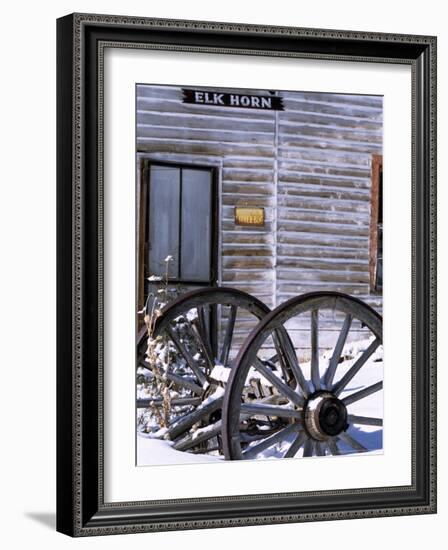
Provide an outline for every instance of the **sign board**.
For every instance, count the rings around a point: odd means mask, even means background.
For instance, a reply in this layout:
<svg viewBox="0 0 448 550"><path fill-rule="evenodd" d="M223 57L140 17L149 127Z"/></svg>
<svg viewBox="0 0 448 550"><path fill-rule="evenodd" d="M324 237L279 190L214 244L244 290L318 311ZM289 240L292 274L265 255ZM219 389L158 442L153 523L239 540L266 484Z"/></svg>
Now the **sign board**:
<svg viewBox="0 0 448 550"><path fill-rule="evenodd" d="M235 224L245 226L264 226L265 221L264 208L260 207L235 207L234 218L235 216Z"/></svg>
<svg viewBox="0 0 448 550"><path fill-rule="evenodd" d="M274 95L260 95L237 93L226 93L207 90L182 89L183 97L183 103L222 107L242 108L268 110L284 110L283 101L281 97Z"/></svg>

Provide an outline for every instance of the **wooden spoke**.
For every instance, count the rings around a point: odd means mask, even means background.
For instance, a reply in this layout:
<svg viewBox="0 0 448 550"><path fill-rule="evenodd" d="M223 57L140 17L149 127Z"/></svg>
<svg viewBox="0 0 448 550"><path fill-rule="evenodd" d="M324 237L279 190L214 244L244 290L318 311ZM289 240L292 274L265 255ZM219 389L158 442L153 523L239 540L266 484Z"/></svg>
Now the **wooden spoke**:
<svg viewBox="0 0 448 550"><path fill-rule="evenodd" d="M209 371L213 370L214 366L214 362L212 357L211 352L201 332L200 325L193 321L191 326L192 332L203 354L205 360L208 367Z"/></svg>
<svg viewBox="0 0 448 550"><path fill-rule="evenodd" d="M299 424L291 424L285 428L284 428L263 440L255 446L251 447L243 453L243 459L250 459L254 458L261 452L267 449L273 445L285 439L285 438L299 429Z"/></svg>
<svg viewBox="0 0 448 550"><path fill-rule="evenodd" d="M171 406L187 406L191 405L196 406L200 405L202 401L200 397L189 397L185 398L175 398L170 400ZM137 408L148 408L152 406L163 406L164 402L164 398L156 398L152 399L148 398L141 399L137 399L136 404Z"/></svg>
<svg viewBox="0 0 448 550"><path fill-rule="evenodd" d="M314 442L312 439L308 438L305 443L304 448L303 456L306 457L311 457L313 454L314 446Z"/></svg>
<svg viewBox="0 0 448 550"><path fill-rule="evenodd" d="M376 392L380 391L383 387L383 383L382 381L365 388L346 397L342 401L346 406L350 404L360 400Z"/></svg>
<svg viewBox="0 0 448 550"><path fill-rule="evenodd" d="M353 378L376 350L381 343L379 339L377 338L371 342L371 343L349 370L341 379L338 383L336 383L332 389L332 391L335 395L339 395L346 386Z"/></svg>
<svg viewBox="0 0 448 550"><path fill-rule="evenodd" d="M365 452L369 450L365 447L355 439L346 432L341 432L343 433L339 434L339 438L354 449L360 452Z"/></svg>
<svg viewBox="0 0 448 550"><path fill-rule="evenodd" d="M285 339L279 333L279 331L273 331L272 338L276 352L273 356L268 359L269 362L274 364L278 362L281 369L284 373L286 382L289 382L289 377L290 379L293 375L291 370L288 366L282 342Z"/></svg>
<svg viewBox="0 0 448 550"><path fill-rule="evenodd" d="M294 349L290 343L285 341L285 337L279 333L278 335L279 341L279 355L283 357L284 355L284 361L289 368L293 374L300 389L305 399L309 396L309 386L301 369Z"/></svg>
<svg viewBox="0 0 448 550"><path fill-rule="evenodd" d="M210 324L211 316L210 305L204 305L196 308L198 317L197 321L197 325L203 341L203 345L205 346L205 351L210 358L214 357L211 340L210 333Z"/></svg>
<svg viewBox="0 0 448 550"><path fill-rule="evenodd" d="M336 456L341 454L341 452L337 444L337 438L330 438L332 439L328 439L326 443L332 455Z"/></svg>
<svg viewBox="0 0 448 550"><path fill-rule="evenodd" d="M203 388L199 386L193 381L187 377L181 376L171 373L166 373L165 375L166 379L173 382L177 386L186 388L190 390L197 395L201 396L204 392Z"/></svg>
<svg viewBox="0 0 448 550"><path fill-rule="evenodd" d="M326 387L332 387L334 377L341 355L343 349L351 326L352 321L352 317L349 313L345 317L343 325L341 330L328 367L324 377L324 383Z"/></svg>
<svg viewBox="0 0 448 550"><path fill-rule="evenodd" d="M175 332L171 327L167 327L167 332L170 338L178 350L184 358L190 368L196 376L200 383L203 385L207 384L207 380L204 374L201 370L196 362L193 358L190 353L180 340Z"/></svg>
<svg viewBox="0 0 448 550"><path fill-rule="evenodd" d="M174 443L173 448L179 451L186 451L194 447L203 442L216 436L221 433L222 426L220 420L215 423L199 429L193 432L182 439Z"/></svg>
<svg viewBox="0 0 448 550"><path fill-rule="evenodd" d="M283 458L293 458L301 447L305 441L306 437L306 433L304 431L300 431L291 445L285 454Z"/></svg>
<svg viewBox="0 0 448 550"><path fill-rule="evenodd" d="M192 412L178 419L168 430L168 437L172 440L176 439L183 433L190 429L194 425L199 422L207 419L214 412L218 410L222 407L223 397L219 397L219 398L212 400L206 404L198 407Z"/></svg>
<svg viewBox="0 0 448 550"><path fill-rule="evenodd" d="M250 443L255 441L259 441L266 438L266 434L264 434L260 433L251 435L243 432L240 435L240 441L243 443Z"/></svg>
<svg viewBox="0 0 448 550"><path fill-rule="evenodd" d="M315 446L316 456L325 456L326 444L325 442L316 441Z"/></svg>
<svg viewBox="0 0 448 550"><path fill-rule="evenodd" d="M315 390L321 390L319 367L319 358L318 335L318 310L314 308L311 312L311 379Z"/></svg>
<svg viewBox="0 0 448 550"><path fill-rule="evenodd" d="M349 414L348 417L348 422L354 424L362 425L377 426L383 426L383 420L379 418L375 418L355 415Z"/></svg>
<svg viewBox="0 0 448 550"><path fill-rule="evenodd" d="M284 407L271 405L260 403L243 403L240 410L241 414L256 415L271 417L278 417L302 419L302 412L299 410L292 409Z"/></svg>
<svg viewBox="0 0 448 550"><path fill-rule="evenodd" d="M226 330L220 356L220 361L222 365L227 365L232 342L235 323L237 312L237 306L231 304L229 311L229 316L227 322Z"/></svg>
<svg viewBox="0 0 448 550"><path fill-rule="evenodd" d="M279 378L270 367L265 364L262 360L257 357L254 367L259 371L262 376L268 380L279 392L290 400L290 401L299 406L303 405L303 400L299 394L292 389Z"/></svg>

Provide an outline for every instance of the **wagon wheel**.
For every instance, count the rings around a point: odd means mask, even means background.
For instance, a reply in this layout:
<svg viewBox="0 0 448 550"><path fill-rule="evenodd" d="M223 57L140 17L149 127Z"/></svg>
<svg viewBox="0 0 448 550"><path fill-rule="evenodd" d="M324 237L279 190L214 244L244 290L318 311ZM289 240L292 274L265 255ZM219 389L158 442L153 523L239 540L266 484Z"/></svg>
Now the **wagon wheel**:
<svg viewBox="0 0 448 550"><path fill-rule="evenodd" d="M240 350L228 384L223 406L223 446L226 459L234 460L273 457L290 458L295 456L334 455L367 451L373 445L366 442L366 430L370 431L369 437L382 438L382 413L371 417L372 398L377 401L383 386L382 371L377 375L374 363L368 361L382 345L382 318L370 307L357 299L340 293L317 292L302 295L284 303L267 315L251 333ZM296 380L295 390L291 391L291 384L286 384L276 361L268 360L263 356L263 344L268 337L280 329L288 328L291 333L301 328L302 340L304 325L309 339L310 359L307 364L299 360L291 339L282 341L282 351ZM269 380L275 388L278 399L274 405L261 400L247 400L244 389L254 375ZM319 355L319 335L328 336L328 331L319 330L319 323L332 315L332 323L341 322L334 346L329 346L327 359ZM267 421L280 420L281 424L274 433L258 434L251 439L248 435L252 423L263 418ZM343 361L344 350L357 345L359 351L351 362Z"/></svg>
<svg viewBox="0 0 448 550"><path fill-rule="evenodd" d="M173 446L176 450L198 453L222 453L221 434L221 412L225 385L230 372L232 355L236 355L234 343L235 336L239 331L240 324L250 322L253 326L271 310L264 303L247 293L231 288L214 287L201 289L183 294L164 308L156 322L153 337L161 339L182 358L182 367L175 372L168 368L165 376L171 387L179 391L180 395L171 401L173 416L164 438L174 441ZM148 336L146 332L142 330L138 344L139 356L138 365L148 368L141 351L146 349ZM148 400L138 400L137 407L162 406L163 398ZM214 338L208 320L222 320L222 330L218 331L218 339ZM179 322L183 332L179 332Z"/></svg>

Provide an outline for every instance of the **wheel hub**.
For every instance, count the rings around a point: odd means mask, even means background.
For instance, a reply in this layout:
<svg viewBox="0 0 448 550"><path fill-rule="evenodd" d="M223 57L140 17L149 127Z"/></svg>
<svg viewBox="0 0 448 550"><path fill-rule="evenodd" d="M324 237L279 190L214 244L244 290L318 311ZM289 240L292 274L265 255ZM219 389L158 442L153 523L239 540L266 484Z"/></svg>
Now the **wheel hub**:
<svg viewBox="0 0 448 550"><path fill-rule="evenodd" d="M310 397L305 406L304 411L304 421L305 427L312 438L321 441L336 436L346 429L347 425L347 410L343 402L329 392L321 392Z"/></svg>

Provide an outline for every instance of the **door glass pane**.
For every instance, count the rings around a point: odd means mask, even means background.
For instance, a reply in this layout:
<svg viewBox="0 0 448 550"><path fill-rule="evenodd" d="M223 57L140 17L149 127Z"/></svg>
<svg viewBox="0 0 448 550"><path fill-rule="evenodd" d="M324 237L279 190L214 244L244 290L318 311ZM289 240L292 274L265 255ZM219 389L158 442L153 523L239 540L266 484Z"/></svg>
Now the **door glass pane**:
<svg viewBox="0 0 448 550"><path fill-rule="evenodd" d="M169 278L178 278L179 250L179 220L180 198L180 169L177 167L152 165L150 169L148 235L149 239L148 248L148 267L149 275L165 276L166 264L165 260L168 255L173 256L173 261L169 262Z"/></svg>
<svg viewBox="0 0 448 550"><path fill-rule="evenodd" d="M207 170L184 169L182 171L182 200L181 223L181 279L188 281L199 281L208 282L211 278L212 197L212 186L211 171Z"/></svg>

